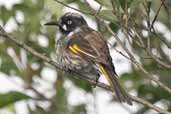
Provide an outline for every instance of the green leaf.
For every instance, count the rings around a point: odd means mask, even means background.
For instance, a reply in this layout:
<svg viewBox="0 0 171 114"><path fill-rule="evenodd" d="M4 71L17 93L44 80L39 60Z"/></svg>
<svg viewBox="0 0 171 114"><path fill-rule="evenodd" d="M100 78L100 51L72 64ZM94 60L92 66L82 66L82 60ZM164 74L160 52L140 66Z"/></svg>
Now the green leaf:
<svg viewBox="0 0 171 114"><path fill-rule="evenodd" d="M91 83L90 85L87 81L79 79L73 78L73 75L72 77L73 74L69 74L68 72L67 76L68 75L67 77L69 77L70 81L71 79L73 83L78 87L83 89L87 92L92 92L92 88Z"/></svg>
<svg viewBox="0 0 171 114"><path fill-rule="evenodd" d="M43 107L38 106L37 105L35 110L31 110L33 109L29 108L29 114L50 114L46 111L44 110L46 109L41 108Z"/></svg>
<svg viewBox="0 0 171 114"><path fill-rule="evenodd" d="M86 3L79 1L81 2L77 2L78 5L80 10L83 11L91 13L91 11L87 5L84 4ZM86 15L91 18L93 17L91 15Z"/></svg>
<svg viewBox="0 0 171 114"><path fill-rule="evenodd" d="M15 103L15 102L27 99L31 99L31 97L19 92L18 92L13 91L8 93L2 94L0 94L0 108L7 106L7 105Z"/></svg>
<svg viewBox="0 0 171 114"><path fill-rule="evenodd" d="M1 6L0 9L0 17L4 23L5 24L9 19L15 15L15 14L14 10L9 10L7 9L3 6Z"/></svg>
<svg viewBox="0 0 171 114"><path fill-rule="evenodd" d="M123 10L125 9L126 5L126 1L124 0L119 0L119 2Z"/></svg>
<svg viewBox="0 0 171 114"><path fill-rule="evenodd" d="M10 74L10 71L13 70L15 71L15 73L19 74L19 71L17 67L10 57L11 56L7 55L7 54L1 47L0 52L0 61L1 59L0 71L7 74Z"/></svg>
<svg viewBox="0 0 171 114"><path fill-rule="evenodd" d="M62 5L58 3L54 0L45 0L45 3L48 8L52 13L54 15L57 17L62 15L62 13L63 5Z"/></svg>
<svg viewBox="0 0 171 114"><path fill-rule="evenodd" d="M130 7L133 2L134 4L134 1L139 1L137 0L129 0L127 1L128 9Z"/></svg>
<svg viewBox="0 0 171 114"><path fill-rule="evenodd" d="M168 92L164 90L160 87L156 87L149 85L140 85L138 89L138 96L142 96L146 97L146 99L152 100L152 99L157 101L158 100L165 98L166 99L170 99L171 97L171 96ZM150 95L151 93L152 97L148 98L149 93Z"/></svg>
<svg viewBox="0 0 171 114"><path fill-rule="evenodd" d="M76 85L88 92L92 92L92 88L91 84L90 84L87 82L83 80L79 80L77 78L74 82Z"/></svg>
<svg viewBox="0 0 171 114"><path fill-rule="evenodd" d="M79 105L74 107L73 112L71 113L76 114L87 114L86 107L86 105L85 104L81 104Z"/></svg>
<svg viewBox="0 0 171 114"><path fill-rule="evenodd" d="M119 25L116 23L110 23L109 25L114 32L115 32L116 34L119 29Z"/></svg>
<svg viewBox="0 0 171 114"><path fill-rule="evenodd" d="M100 5L105 6L109 9L113 8L112 7L110 0L94 0L100 4Z"/></svg>
<svg viewBox="0 0 171 114"><path fill-rule="evenodd" d="M117 17L113 14L111 10L103 10L100 12L100 16L104 19L108 21L115 22L117 21Z"/></svg>

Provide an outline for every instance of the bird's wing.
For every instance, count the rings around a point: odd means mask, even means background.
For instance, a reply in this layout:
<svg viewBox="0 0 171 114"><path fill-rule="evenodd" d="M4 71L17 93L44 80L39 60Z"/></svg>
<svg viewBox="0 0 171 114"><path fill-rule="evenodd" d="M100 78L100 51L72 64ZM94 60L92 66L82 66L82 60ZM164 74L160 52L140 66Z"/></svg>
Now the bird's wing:
<svg viewBox="0 0 171 114"><path fill-rule="evenodd" d="M85 58L86 59L94 61L107 65L112 65L112 60L109 53L109 49L108 49L106 41L104 40L103 39L102 35L98 32L91 29L92 30L83 30L72 35L70 38L68 45L68 49L73 52L73 53L81 56Z"/></svg>
<svg viewBox="0 0 171 114"><path fill-rule="evenodd" d="M71 35L70 38L70 39L68 43L68 49L74 54L76 54L80 56L86 60L89 61L94 62L99 69L109 82L111 86L112 84L110 77L111 79L111 77L107 71L108 70L116 74L115 71L114 67L112 63L112 59L109 53L109 50L106 42L103 38L103 36L98 32L93 30L87 31L88 30L83 30L81 31Z"/></svg>
<svg viewBox="0 0 171 114"><path fill-rule="evenodd" d="M88 41L85 40L80 37L77 38L76 36L75 39L74 37L71 41L70 39L70 45L69 43L68 49L73 52L73 53L86 58L89 59L90 59L94 60L98 58L97 54L92 48Z"/></svg>

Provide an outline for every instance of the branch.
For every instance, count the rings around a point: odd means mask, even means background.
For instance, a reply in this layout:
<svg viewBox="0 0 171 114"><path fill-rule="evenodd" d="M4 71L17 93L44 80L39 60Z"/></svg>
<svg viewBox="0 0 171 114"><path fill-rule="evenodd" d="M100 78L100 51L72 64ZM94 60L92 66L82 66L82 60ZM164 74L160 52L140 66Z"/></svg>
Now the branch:
<svg viewBox="0 0 171 114"><path fill-rule="evenodd" d="M154 60L160 65L168 69L171 69L171 64L168 63L168 64L165 62L164 62L157 57L158 56L153 55L153 54L150 49L147 49L147 52L153 59Z"/></svg>
<svg viewBox="0 0 171 114"><path fill-rule="evenodd" d="M133 55L125 46L119 38L113 31L108 24L106 24L102 18L98 15L97 14L97 13L90 5L86 0L84 0L86 5L90 8L91 12L93 13L96 18L97 19L102 23L105 28L106 26L106 28L114 37L118 43L126 52L130 57L129 60L133 63L139 68L140 68L141 72L142 70L143 72L149 80L151 80L155 82L162 88L171 94L171 89L164 84L159 80L156 79L152 77L154 75L145 70L142 65L137 62Z"/></svg>
<svg viewBox="0 0 171 114"><path fill-rule="evenodd" d="M60 68L55 62L48 57L38 52L25 44L24 44L21 42L17 40L13 37L8 35L2 27L0 25L0 36L4 37L7 40L15 44L19 47L25 49L25 50L33 55L38 58L44 61L45 62L46 62L58 69L62 70L67 71L67 69ZM112 91L109 86L103 83L99 82L96 84L96 80L90 78L88 78L92 76L90 76L84 75L79 73L75 71L70 71L75 74L77 75L73 75L74 77L84 80L88 82L92 85L94 85L95 83L97 86L109 91ZM154 110L159 113L166 114L171 114L171 113L154 105L147 101L141 98L140 98L133 96L129 96L133 99L132 100L136 102L144 105Z"/></svg>
<svg viewBox="0 0 171 114"><path fill-rule="evenodd" d="M70 6L58 0L53 0L56 2L64 6L74 10L82 13L91 15L93 15L89 12L82 11L76 8Z"/></svg>
<svg viewBox="0 0 171 114"><path fill-rule="evenodd" d="M161 0L161 2L160 7L159 7L155 16L153 20L149 29L151 32L151 28L152 29L155 22L159 14L161 8L164 4L164 1L166 0Z"/></svg>
<svg viewBox="0 0 171 114"><path fill-rule="evenodd" d="M150 46L149 42L150 44L150 38L147 38L147 43L148 41L147 47L147 51L148 53L153 59L154 60L160 65L165 67L166 68L171 69L171 64L168 64L162 61L154 55L152 53L149 44ZM152 29L155 22L158 16L162 6L164 5L164 1L166 0L161 0L161 2L160 6L157 11L153 20L152 21L152 22L149 28L149 32L151 32L151 28ZM164 40L163 41L160 37L160 40L165 44L167 44L165 45L169 48L170 47L168 43ZM149 11L147 11L147 12L149 18L150 7L149 9L148 7Z"/></svg>

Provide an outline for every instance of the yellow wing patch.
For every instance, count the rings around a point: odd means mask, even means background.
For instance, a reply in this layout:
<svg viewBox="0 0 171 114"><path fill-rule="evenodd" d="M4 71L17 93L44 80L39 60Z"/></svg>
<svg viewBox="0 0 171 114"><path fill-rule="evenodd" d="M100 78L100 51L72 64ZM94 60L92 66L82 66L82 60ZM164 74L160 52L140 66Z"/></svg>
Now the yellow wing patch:
<svg viewBox="0 0 171 114"><path fill-rule="evenodd" d="M108 74L102 65L98 64L99 67L102 73L105 77L109 83L112 88L113 88L113 84Z"/></svg>
<svg viewBox="0 0 171 114"><path fill-rule="evenodd" d="M90 57L95 59L96 57L82 50L75 44L74 44L70 46L69 45L69 49L76 54L80 55L81 53L86 55Z"/></svg>
<svg viewBox="0 0 171 114"><path fill-rule="evenodd" d="M69 49L76 54L80 55L79 54L77 51L78 50L75 50L73 46L69 46Z"/></svg>
<svg viewBox="0 0 171 114"><path fill-rule="evenodd" d="M96 57L82 50L75 44L74 44L70 46L69 45L69 49L74 53L78 55L84 54L90 57L95 59ZM113 85L109 75L108 74L102 65L98 64L100 70L107 80L112 88L113 88Z"/></svg>

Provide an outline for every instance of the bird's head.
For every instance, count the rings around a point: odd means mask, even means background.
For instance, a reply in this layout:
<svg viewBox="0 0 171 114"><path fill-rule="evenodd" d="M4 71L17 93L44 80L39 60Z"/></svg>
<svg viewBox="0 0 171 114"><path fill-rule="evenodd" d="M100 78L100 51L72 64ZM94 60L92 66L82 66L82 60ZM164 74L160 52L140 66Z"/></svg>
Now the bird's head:
<svg viewBox="0 0 171 114"><path fill-rule="evenodd" d="M61 33L66 35L67 34L68 34L79 27L86 25L87 25L87 23L83 17L79 14L77 13L73 13L69 12L69 13L64 14L59 20L51 21L45 24L46 25L53 25L58 26Z"/></svg>

